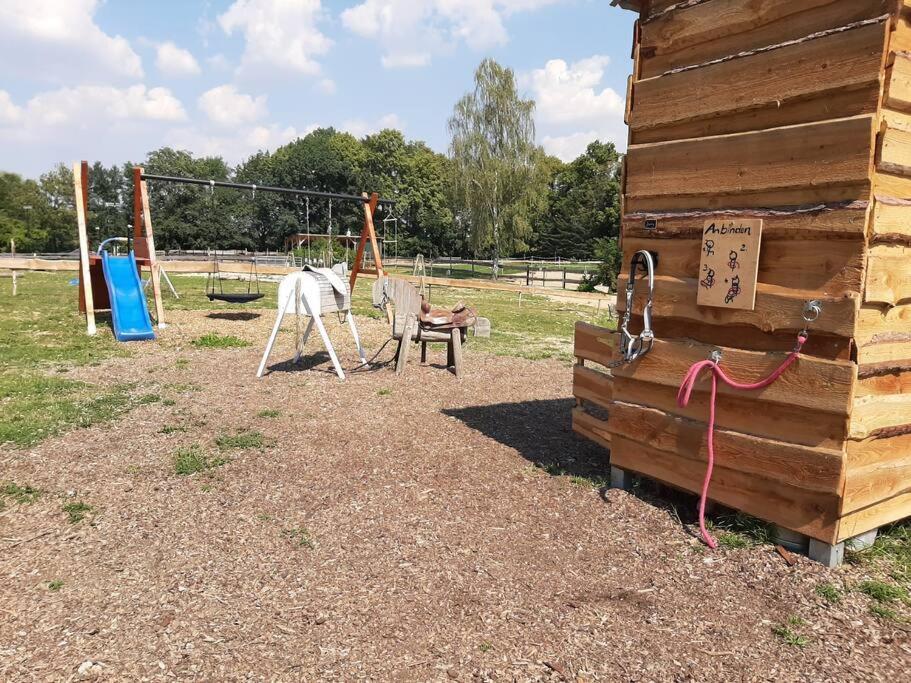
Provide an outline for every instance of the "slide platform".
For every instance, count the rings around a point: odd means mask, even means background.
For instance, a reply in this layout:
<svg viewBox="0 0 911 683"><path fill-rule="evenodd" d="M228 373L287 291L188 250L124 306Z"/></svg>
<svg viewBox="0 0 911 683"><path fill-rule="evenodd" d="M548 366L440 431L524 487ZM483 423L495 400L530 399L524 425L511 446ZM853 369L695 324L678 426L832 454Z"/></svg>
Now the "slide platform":
<svg viewBox="0 0 911 683"><path fill-rule="evenodd" d="M147 340L155 338L145 296L136 263L134 251L130 251L128 256L112 256L102 250L102 259L103 271L109 294L114 332L117 341L126 341Z"/></svg>

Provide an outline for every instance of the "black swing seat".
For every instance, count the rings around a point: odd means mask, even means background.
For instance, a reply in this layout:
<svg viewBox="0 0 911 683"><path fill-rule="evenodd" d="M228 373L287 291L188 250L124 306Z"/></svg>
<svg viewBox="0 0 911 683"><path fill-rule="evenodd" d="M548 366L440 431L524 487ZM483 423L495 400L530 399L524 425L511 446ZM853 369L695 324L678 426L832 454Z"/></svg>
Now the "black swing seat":
<svg viewBox="0 0 911 683"><path fill-rule="evenodd" d="M228 303L238 303L236 304L248 303L263 298L265 295L261 293L218 293L210 292L206 294L210 301L220 301Z"/></svg>

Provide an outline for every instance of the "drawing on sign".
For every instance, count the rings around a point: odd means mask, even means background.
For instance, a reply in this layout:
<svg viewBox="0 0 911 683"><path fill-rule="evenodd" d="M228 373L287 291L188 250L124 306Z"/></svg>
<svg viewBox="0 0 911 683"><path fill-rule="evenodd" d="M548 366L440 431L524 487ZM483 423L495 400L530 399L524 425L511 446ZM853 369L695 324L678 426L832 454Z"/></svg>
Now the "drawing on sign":
<svg viewBox="0 0 911 683"><path fill-rule="evenodd" d="M700 281L700 285L705 288L709 289L713 287L715 283L715 271L707 266L704 266L703 270L706 274L704 278Z"/></svg>
<svg viewBox="0 0 911 683"><path fill-rule="evenodd" d="M697 305L753 310L755 302L762 224L761 219L741 219L737 220L708 220L704 222L701 246L699 285L697 289Z"/></svg>

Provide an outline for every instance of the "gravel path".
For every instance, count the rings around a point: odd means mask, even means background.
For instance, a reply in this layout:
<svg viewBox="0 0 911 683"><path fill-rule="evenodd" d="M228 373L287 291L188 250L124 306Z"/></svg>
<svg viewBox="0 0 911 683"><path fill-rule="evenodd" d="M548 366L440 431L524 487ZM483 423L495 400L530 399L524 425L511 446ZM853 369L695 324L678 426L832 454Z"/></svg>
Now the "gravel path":
<svg viewBox="0 0 911 683"><path fill-rule="evenodd" d="M240 321L177 311L161 342L134 347L134 355L70 373L97 382L137 382L136 392L160 397L113 423L67 433L30 450L0 450L1 478L37 486L46 493L32 505L9 505L0 517L0 680L415 680L573 681L900 680L911 670L911 634L903 623L878 621L869 611L869 599L854 592L833 606L815 594L817 583L851 584L862 577L856 566L830 572L804 559L791 568L769 546L707 552L669 508L641 494L598 490L589 477L606 474L606 453L570 432L571 374L566 365L468 353L462 382L441 368L413 363L400 379L387 367L352 373L345 384L331 375L325 353L307 357L302 368L290 368L291 335L282 335L272 372L259 382L252 378L272 315ZM192 444L231 461L206 473L177 476L173 453ZM199 350L188 342L212 329L256 342L249 349ZM264 447L220 452L214 440L240 430L261 431ZM377 321L361 322L368 349L379 349L387 329ZM93 506L84 521L71 524L61 506L78 500ZM806 645L787 644L772 628L789 621ZM346 368L355 364L349 340L332 324ZM278 417L259 416L264 409L281 411ZM390 359L391 343L379 358Z"/></svg>

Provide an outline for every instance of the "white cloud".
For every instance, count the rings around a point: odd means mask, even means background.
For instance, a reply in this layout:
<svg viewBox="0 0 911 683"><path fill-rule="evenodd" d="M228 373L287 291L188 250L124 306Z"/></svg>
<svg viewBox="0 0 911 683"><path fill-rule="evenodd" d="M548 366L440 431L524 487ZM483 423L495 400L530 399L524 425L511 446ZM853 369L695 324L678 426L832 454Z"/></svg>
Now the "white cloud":
<svg viewBox="0 0 911 683"><path fill-rule="evenodd" d="M541 141L547 152L568 161L583 153L588 143L596 139L613 142L620 149L626 148L626 130L623 120L625 100L611 87L600 87L611 60L606 56L597 55L569 64L560 58L548 61L542 69L535 70L521 79L522 83L530 87L537 104L536 112L538 133L542 134Z"/></svg>
<svg viewBox="0 0 911 683"><path fill-rule="evenodd" d="M226 56L221 53L217 53L217 54L207 57L206 62L213 68L219 70L227 70L231 67L230 62Z"/></svg>
<svg viewBox="0 0 911 683"><path fill-rule="evenodd" d="M198 100L198 106L212 122L225 127L233 127L257 121L267 115L266 96L253 97L239 92L235 86L226 84L211 89L202 94Z"/></svg>
<svg viewBox="0 0 911 683"><path fill-rule="evenodd" d="M301 131L292 126L283 127L275 124L254 126L228 135L212 135L193 127L180 128L170 131L166 137L167 144L176 148L190 150L194 155L221 156L230 164L235 164L262 150L272 150L297 138L302 137L316 129L316 125L308 126Z"/></svg>
<svg viewBox="0 0 911 683"><path fill-rule="evenodd" d="M366 0L344 11L341 16L343 24L351 31L363 37L379 41L383 48L382 65L387 68L418 67L429 65L434 55L451 50L457 43L464 42L474 50L483 50L509 42L504 19L515 13L537 9L561 0L427 0L420 2L413 0Z"/></svg>
<svg viewBox="0 0 911 683"><path fill-rule="evenodd" d="M123 37L109 35L99 28L93 17L100 3L96 0L4 0L0 5L0 61L6 74L16 74L46 81L63 82L77 77L83 81L100 82L110 78L140 78L143 74L141 60Z"/></svg>
<svg viewBox="0 0 911 683"><path fill-rule="evenodd" d="M245 49L238 72L242 75L255 75L270 70L288 71L312 75L320 74L320 66L316 58L327 53L333 42L318 29L318 24L324 18L320 0L236 0L229 9L218 17L218 22L224 32L230 35L237 31L242 32L245 39Z"/></svg>
<svg viewBox="0 0 911 683"><path fill-rule="evenodd" d="M8 92L0 89L0 126L5 125L9 125L17 123L21 120L23 112L22 109L14 104Z"/></svg>
<svg viewBox="0 0 911 683"><path fill-rule="evenodd" d="M336 83L332 79L326 78L321 80L320 80L317 86L319 90L326 94L330 95L336 93Z"/></svg>
<svg viewBox="0 0 911 683"><path fill-rule="evenodd" d="M195 57L187 50L179 47L172 42L168 41L157 45L156 50L156 65L159 71L168 76L175 77L192 76L201 74L201 69Z"/></svg>
<svg viewBox="0 0 911 683"><path fill-rule="evenodd" d="M26 130L33 130L39 128L69 125L81 128L90 127L101 121L162 121L167 122L180 121L186 118L186 113L180 101L166 88L147 89L144 85L136 85L125 88L118 88L111 86L82 86L61 89L40 93L29 100L26 107Z"/></svg>
<svg viewBox="0 0 911 683"><path fill-rule="evenodd" d="M400 118L395 114L390 113L372 121L361 119L352 119L344 121L340 126L340 130L345 131L358 138L372 134L388 128L400 129L404 127Z"/></svg>

